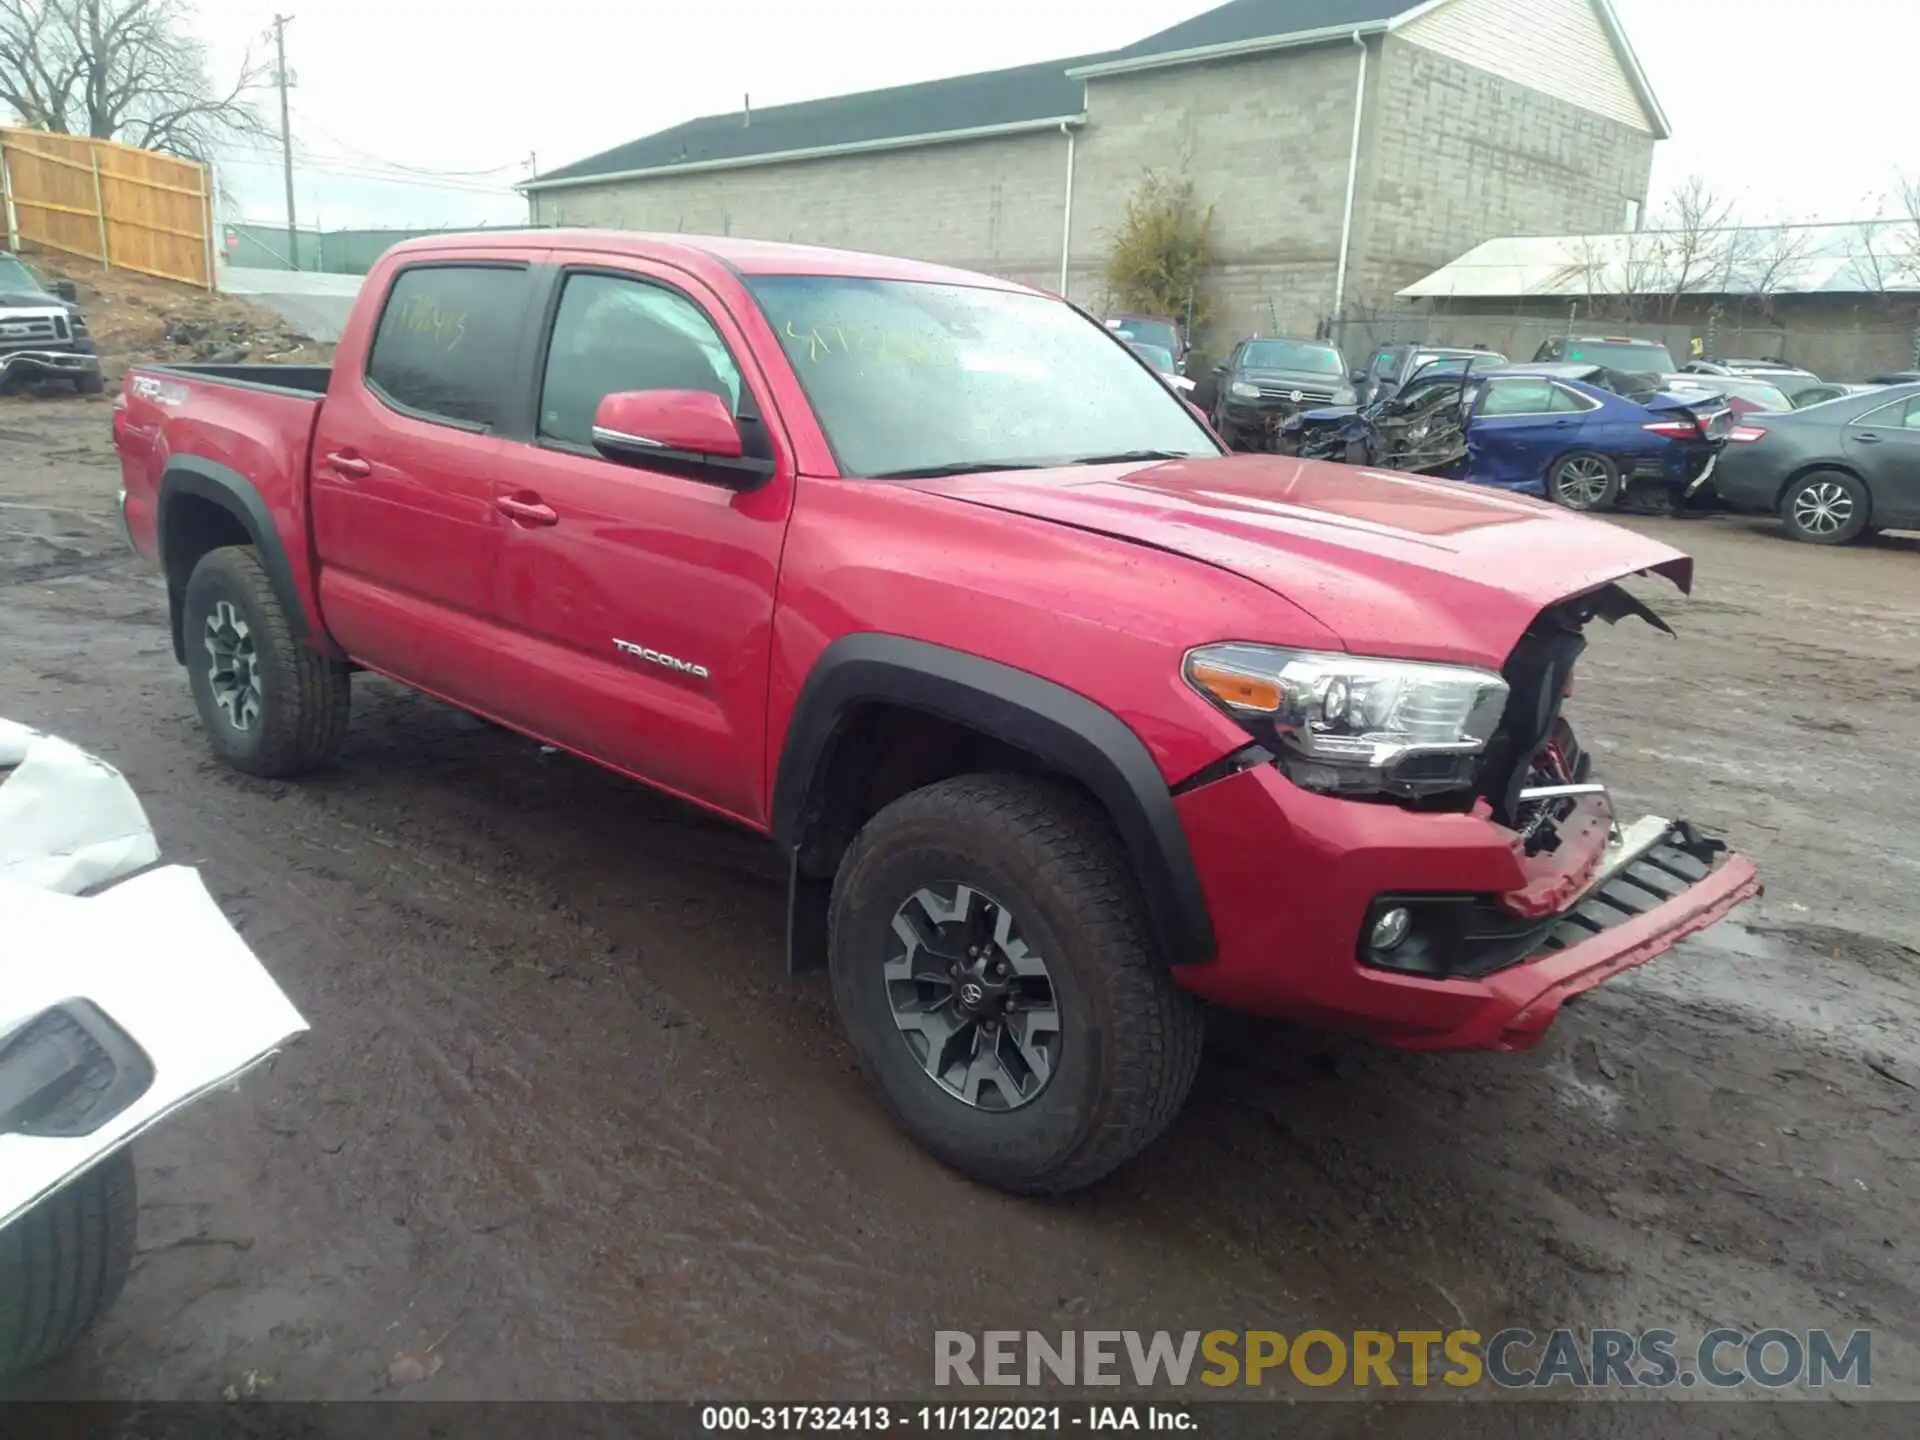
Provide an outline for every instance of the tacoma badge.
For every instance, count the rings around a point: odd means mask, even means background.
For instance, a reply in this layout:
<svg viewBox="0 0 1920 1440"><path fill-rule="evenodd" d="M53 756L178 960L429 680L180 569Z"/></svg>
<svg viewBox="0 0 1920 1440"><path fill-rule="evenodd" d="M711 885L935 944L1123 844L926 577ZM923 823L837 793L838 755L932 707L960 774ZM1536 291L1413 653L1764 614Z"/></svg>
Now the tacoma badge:
<svg viewBox="0 0 1920 1440"><path fill-rule="evenodd" d="M620 639L616 638L611 642L620 651L660 666L704 680L710 679L710 673L706 667L688 662L673 656Z"/></svg>

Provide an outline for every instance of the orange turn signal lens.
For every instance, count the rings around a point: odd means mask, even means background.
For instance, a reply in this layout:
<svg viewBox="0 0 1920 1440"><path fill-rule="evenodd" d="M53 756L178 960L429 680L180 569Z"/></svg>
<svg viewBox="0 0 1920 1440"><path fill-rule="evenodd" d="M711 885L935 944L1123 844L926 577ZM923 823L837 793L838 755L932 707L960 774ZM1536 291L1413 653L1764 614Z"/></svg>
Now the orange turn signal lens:
<svg viewBox="0 0 1920 1440"><path fill-rule="evenodd" d="M1189 673L1193 682L1223 704L1236 708L1277 714L1283 707L1283 691L1276 681L1220 668L1200 662L1190 664Z"/></svg>

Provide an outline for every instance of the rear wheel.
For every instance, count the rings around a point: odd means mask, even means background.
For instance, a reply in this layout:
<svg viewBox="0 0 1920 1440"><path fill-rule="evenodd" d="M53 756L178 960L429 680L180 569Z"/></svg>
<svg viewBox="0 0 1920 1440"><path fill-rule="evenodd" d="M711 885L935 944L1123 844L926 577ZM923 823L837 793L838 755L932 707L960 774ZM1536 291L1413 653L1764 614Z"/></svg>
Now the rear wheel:
<svg viewBox="0 0 1920 1440"><path fill-rule="evenodd" d="M103 376L97 372L93 372L82 375L75 380L76 393L83 395L95 395L103 393L105 388Z"/></svg>
<svg viewBox="0 0 1920 1440"><path fill-rule="evenodd" d="M223 547L203 555L188 580L183 606L184 646L191 690L211 747L220 760L247 774L284 779L310 771L333 757L344 736L349 718L350 674L345 666L325 658L298 640L258 552L250 547Z"/></svg>
<svg viewBox="0 0 1920 1440"><path fill-rule="evenodd" d="M1148 944L1145 912L1127 860L1101 813L1077 793L1043 779L973 774L941 782L896 800L868 822L847 854L835 882L830 923L830 968L836 1004L865 1070L901 1127L941 1161L984 1183L1018 1193L1060 1193L1090 1184L1129 1160L1164 1130L1187 1097L1198 1063L1204 1018L1197 1002L1174 985L1164 963Z"/></svg>
<svg viewBox="0 0 1920 1440"><path fill-rule="evenodd" d="M1568 509L1583 512L1599 511L1611 508L1617 502L1621 489L1621 480L1618 467L1609 457L1591 452L1576 452L1557 461L1550 470L1547 479L1548 498Z"/></svg>
<svg viewBox="0 0 1920 1440"><path fill-rule="evenodd" d="M1788 534L1796 540L1820 545L1842 545L1854 541L1869 527L1870 501L1864 486L1853 476L1840 471L1817 471L1793 483L1783 496L1780 511Z"/></svg>
<svg viewBox="0 0 1920 1440"><path fill-rule="evenodd" d="M48 1362L76 1343L113 1304L127 1279L134 1247L137 1205L135 1172L130 1148L122 1148L0 1231L0 1382Z"/></svg>

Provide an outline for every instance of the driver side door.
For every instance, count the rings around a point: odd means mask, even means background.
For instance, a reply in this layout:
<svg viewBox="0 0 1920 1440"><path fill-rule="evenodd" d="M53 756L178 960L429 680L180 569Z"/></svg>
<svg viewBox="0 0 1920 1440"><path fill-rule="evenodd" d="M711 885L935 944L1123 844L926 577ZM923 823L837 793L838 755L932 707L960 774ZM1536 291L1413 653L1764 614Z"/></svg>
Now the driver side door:
<svg viewBox="0 0 1920 1440"><path fill-rule="evenodd" d="M765 719L772 620L780 552L792 504L795 469L771 416L770 395L744 339L719 297L686 273L620 256L550 272L533 437L502 458L496 490L506 506L497 584L510 718L532 733L751 824L764 824ZM739 427L746 455L775 462L771 477L747 490L697 463L607 458L593 445L593 415L605 394L649 390L700 390L720 396Z"/></svg>

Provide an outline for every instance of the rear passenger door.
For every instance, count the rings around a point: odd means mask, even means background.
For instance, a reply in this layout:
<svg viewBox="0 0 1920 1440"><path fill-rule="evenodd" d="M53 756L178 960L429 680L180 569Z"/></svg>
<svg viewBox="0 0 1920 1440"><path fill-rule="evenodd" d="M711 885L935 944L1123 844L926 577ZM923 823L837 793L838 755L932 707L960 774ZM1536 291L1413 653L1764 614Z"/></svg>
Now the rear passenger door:
<svg viewBox="0 0 1920 1440"><path fill-rule="evenodd" d="M1582 417L1571 407L1556 411L1557 395L1568 394L1545 378L1507 377L1490 380L1483 386L1468 428L1469 477L1476 482L1514 488L1542 482L1547 464L1568 446L1561 442Z"/></svg>
<svg viewBox="0 0 1920 1440"><path fill-rule="evenodd" d="M320 598L327 629L355 660L462 704L498 714L494 588L503 520L494 507L494 487L509 417L517 406L533 289L532 254L483 262L423 260L395 271L368 345L345 347L317 423L311 455L311 528L320 565Z"/></svg>
<svg viewBox="0 0 1920 1440"><path fill-rule="evenodd" d="M765 724L772 621L780 551L792 502L794 468L772 416L771 395L746 342L719 297L693 278L668 266L613 256L575 264L550 277L535 425L528 443L514 446L495 482L499 497L548 511L539 524L509 522L502 542L498 600L508 632L509 718L536 734L751 823L764 822ZM747 456L777 461L772 478L750 490L731 489L717 474L665 460L651 466L606 458L592 445L593 412L609 392L694 389L718 395L737 419Z"/></svg>
<svg viewBox="0 0 1920 1440"><path fill-rule="evenodd" d="M1871 498L1872 518L1875 524L1909 524L1920 522L1920 395L1914 395L1867 412L1843 428L1846 456L1867 480Z"/></svg>

